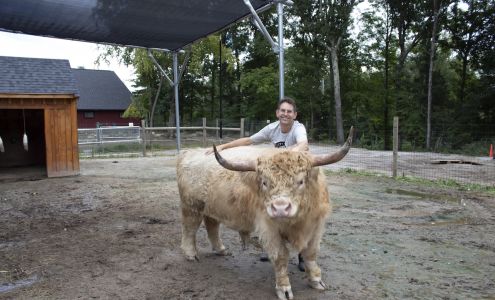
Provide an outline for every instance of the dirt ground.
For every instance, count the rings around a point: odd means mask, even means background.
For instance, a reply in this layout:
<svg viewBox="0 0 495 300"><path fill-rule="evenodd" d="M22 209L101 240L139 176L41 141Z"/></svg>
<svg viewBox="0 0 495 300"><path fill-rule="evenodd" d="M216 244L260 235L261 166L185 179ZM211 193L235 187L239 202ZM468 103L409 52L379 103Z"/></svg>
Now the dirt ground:
<svg viewBox="0 0 495 300"><path fill-rule="evenodd" d="M275 299L273 270L269 263L259 261L260 250L253 245L243 252L238 234L222 227L222 238L232 254L225 257L213 256L203 226L198 235L200 262L187 262L179 251L180 231L179 200L175 177L175 161L173 157L148 157L146 158L81 160L81 176L53 179L29 180L3 180L0 185L0 299ZM492 195L434 187L427 187L393 180L387 177L334 174L328 176L328 184L335 211L328 220L319 258L324 280L330 287L321 293L308 287L303 273L297 270L295 252L289 266L290 277L295 299L495 299L495 199Z"/></svg>

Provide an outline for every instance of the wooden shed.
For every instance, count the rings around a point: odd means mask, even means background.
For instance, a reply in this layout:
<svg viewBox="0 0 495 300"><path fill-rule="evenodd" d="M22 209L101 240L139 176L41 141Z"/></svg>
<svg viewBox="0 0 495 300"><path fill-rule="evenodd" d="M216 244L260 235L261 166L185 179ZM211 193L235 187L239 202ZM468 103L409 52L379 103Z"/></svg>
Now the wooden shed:
<svg viewBox="0 0 495 300"><path fill-rule="evenodd" d="M0 153L0 168L13 173L21 167L38 167L46 169L46 176L51 177L67 176L79 174L79 162L77 128L77 106L78 92L69 62L65 60L43 59L11 57L0 57L0 136L3 142L4 151ZM23 140L24 132L28 138L28 150L24 148Z"/></svg>

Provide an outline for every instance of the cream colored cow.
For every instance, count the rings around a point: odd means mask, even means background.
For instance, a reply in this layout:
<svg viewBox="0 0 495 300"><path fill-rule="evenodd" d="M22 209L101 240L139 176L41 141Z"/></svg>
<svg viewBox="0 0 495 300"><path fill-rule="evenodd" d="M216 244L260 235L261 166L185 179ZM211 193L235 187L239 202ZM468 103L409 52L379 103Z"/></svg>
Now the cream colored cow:
<svg viewBox="0 0 495 300"><path fill-rule="evenodd" d="M196 233L203 220L213 249L219 255L225 254L226 249L219 236L219 223L239 232L245 237L248 233L255 232L260 238L264 249L267 253L274 267L276 280L275 290L279 299L292 299L293 295L288 275L289 244L303 256L310 286L322 290L326 287L321 277L321 272L316 260L319 250L320 241L324 231L325 220L331 211L331 206L324 174L317 166L334 163L345 157L352 143L353 128L344 146L336 153L316 156L308 153L283 150L252 147L239 147L222 151L222 156L215 150L216 162L212 155L205 155L205 149L182 151L179 156L177 166L177 178L181 202L182 224L182 236L181 247L188 260L199 260L196 245Z"/></svg>

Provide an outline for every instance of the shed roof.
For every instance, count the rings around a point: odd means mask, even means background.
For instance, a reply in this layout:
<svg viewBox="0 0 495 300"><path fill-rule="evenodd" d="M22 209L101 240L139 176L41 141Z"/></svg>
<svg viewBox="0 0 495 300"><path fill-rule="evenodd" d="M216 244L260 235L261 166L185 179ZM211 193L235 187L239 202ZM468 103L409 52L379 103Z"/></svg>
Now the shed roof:
<svg viewBox="0 0 495 300"><path fill-rule="evenodd" d="M243 0L217 0L213 1L203 0L136 0L124 1L102 0L66 0L62 1L44 0L24 0L20 1L0 0L0 30L44 36L93 42L161 49L178 50L191 43L210 34L218 31L247 16L250 12ZM256 10L265 8L271 5L273 1L251 0L252 5Z"/></svg>
<svg viewBox="0 0 495 300"><path fill-rule="evenodd" d="M72 69L79 92L79 100L77 106L79 110L125 110L131 102L131 93L125 85L113 71L101 70L79 69Z"/></svg>
<svg viewBox="0 0 495 300"><path fill-rule="evenodd" d="M9 94L78 94L76 83L68 60L54 59L45 59L17 57L0 56L0 93Z"/></svg>

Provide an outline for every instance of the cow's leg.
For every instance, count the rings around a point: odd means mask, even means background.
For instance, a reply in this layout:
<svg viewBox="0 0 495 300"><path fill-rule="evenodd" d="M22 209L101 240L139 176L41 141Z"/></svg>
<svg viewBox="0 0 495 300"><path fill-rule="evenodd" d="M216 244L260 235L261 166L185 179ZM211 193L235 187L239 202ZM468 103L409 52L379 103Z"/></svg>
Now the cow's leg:
<svg viewBox="0 0 495 300"><path fill-rule="evenodd" d="M322 281L321 274L321 270L316 262L316 252L312 249L304 249L301 253L304 259L305 268L308 275L309 284L312 288L322 290L326 289L326 284Z"/></svg>
<svg viewBox="0 0 495 300"><path fill-rule="evenodd" d="M239 231L239 233L241 240L242 246L242 250L244 250L244 251L248 249L248 245L250 241L250 232L246 231Z"/></svg>
<svg viewBox="0 0 495 300"><path fill-rule="evenodd" d="M268 254L268 256L273 265L275 273L276 284L275 286L277 297L281 300L293 299L293 295L288 275L288 271L289 251L285 244L285 242L280 235L277 229L267 224L265 219L257 219L257 228L256 230L261 240L264 249Z"/></svg>
<svg viewBox="0 0 495 300"><path fill-rule="evenodd" d="M285 245L281 244L279 248L276 256L269 252L269 256L274 266L275 271L276 283L276 289L277 297L282 300L293 299L293 295L288 275L288 271L289 251Z"/></svg>
<svg viewBox="0 0 495 300"><path fill-rule="evenodd" d="M220 223L215 219L205 216L204 215L205 228L206 226L207 233L214 252L218 255L225 255L227 254L226 249L221 240L219 236L219 231Z"/></svg>
<svg viewBox="0 0 495 300"><path fill-rule="evenodd" d="M321 270L316 262L316 259L318 255L320 242L323 229L318 229L314 237L309 242L307 247L300 252L303 258L306 272L308 276L309 284L312 288L320 290L326 289L326 284L322 281L321 274Z"/></svg>
<svg viewBox="0 0 495 300"><path fill-rule="evenodd" d="M200 260L197 253L196 242L196 233L201 223L203 218L201 213L189 207L184 207L184 205L181 209L182 213L182 233L181 248L185 255L187 260Z"/></svg>

